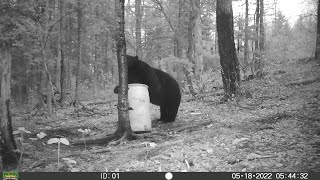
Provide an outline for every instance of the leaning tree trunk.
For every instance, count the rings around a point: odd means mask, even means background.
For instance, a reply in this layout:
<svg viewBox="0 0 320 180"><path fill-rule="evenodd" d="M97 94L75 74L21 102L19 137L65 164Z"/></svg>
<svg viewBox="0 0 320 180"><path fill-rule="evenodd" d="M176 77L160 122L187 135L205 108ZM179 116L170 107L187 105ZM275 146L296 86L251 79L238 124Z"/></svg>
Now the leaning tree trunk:
<svg viewBox="0 0 320 180"><path fill-rule="evenodd" d="M315 59L318 60L319 65L320 63L320 0L318 0L317 15L317 33L316 46Z"/></svg>
<svg viewBox="0 0 320 180"><path fill-rule="evenodd" d="M220 58L220 62L222 69L221 69L223 85L224 85L225 98L227 99L235 95L240 83L240 79L239 64L238 59L236 54L236 50L234 40L233 17L232 4L231 0L217 0L217 5L216 16L217 24L218 42Z"/></svg>
<svg viewBox="0 0 320 180"><path fill-rule="evenodd" d="M1 149L0 154L2 158L2 165L4 170L12 170L17 168L18 164L18 157L15 151L17 148L12 132L13 133L10 110L10 90L11 68L11 63L10 44L7 42L0 42L0 136L1 134L0 149Z"/></svg>

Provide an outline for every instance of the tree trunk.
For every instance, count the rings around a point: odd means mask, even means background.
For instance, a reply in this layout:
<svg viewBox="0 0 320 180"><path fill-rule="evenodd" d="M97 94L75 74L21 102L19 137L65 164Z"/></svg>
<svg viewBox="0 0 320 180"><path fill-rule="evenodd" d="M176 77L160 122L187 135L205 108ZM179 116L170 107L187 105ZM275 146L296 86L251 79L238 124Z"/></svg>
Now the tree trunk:
<svg viewBox="0 0 320 180"><path fill-rule="evenodd" d="M195 18L193 10L191 10L189 16L189 21L187 35L188 42L187 53L187 57L189 61L193 63L193 66L195 66L194 51L194 38L193 40L195 22L194 18ZM186 79L190 93L191 93L192 97L195 97L196 93L193 87L192 81L192 77L191 73L188 68L183 65L182 67L184 72L186 76ZM190 0L189 2L192 8L194 6L193 4L193 0ZM192 67L193 74L195 74L195 67Z"/></svg>
<svg viewBox="0 0 320 180"><path fill-rule="evenodd" d="M190 10L189 18L189 22L187 32L187 39L188 43L187 52L187 57L191 63L192 62L194 65L194 38L193 40L194 32L194 28L195 22L194 18L195 18L193 10L194 9ZM193 5L193 0L189 0L189 1L191 8L195 5ZM193 68L192 67L194 75L195 74L194 67Z"/></svg>
<svg viewBox="0 0 320 180"><path fill-rule="evenodd" d="M115 133L115 135L119 137L123 137L127 139L129 139L133 138L133 133L130 126L129 119L128 106L129 108L128 97L128 67L126 57L126 44L124 30L124 23L125 25L124 16L124 0L117 0L115 1L116 23L116 33L117 51L117 55L119 70L119 83L118 106L118 127Z"/></svg>
<svg viewBox="0 0 320 180"><path fill-rule="evenodd" d="M98 39L98 35L95 35L95 40L94 51L94 55L93 70L94 71L93 75L94 91L94 101L96 101L98 97L98 60L97 55L98 57L97 43Z"/></svg>
<svg viewBox="0 0 320 180"><path fill-rule="evenodd" d="M278 0L274 0L274 22L276 22L277 16L277 6Z"/></svg>
<svg viewBox="0 0 320 180"><path fill-rule="evenodd" d="M136 54L140 59L141 61L143 58L142 48L141 35L141 23L142 19L141 6L141 0L135 0L135 7L136 23L136 33L135 31L136 37Z"/></svg>
<svg viewBox="0 0 320 180"><path fill-rule="evenodd" d="M259 35L259 23L260 19L259 0L256 0L256 7L255 18L256 34L256 38L257 36L255 43L255 51L258 51L259 49L259 37L258 39Z"/></svg>
<svg viewBox="0 0 320 180"><path fill-rule="evenodd" d="M236 91L238 90L240 83L240 79L239 64L238 59L236 54L236 50L234 40L234 31L233 27L234 27L233 19L232 2L231 0L217 0L217 5L216 16L217 24L218 42L220 58L220 62L222 69L221 69L223 85L224 85L225 99L232 97L232 95L236 95Z"/></svg>
<svg viewBox="0 0 320 180"><path fill-rule="evenodd" d="M240 36L241 38L240 34L238 35L237 36L237 48L236 48L238 55L240 52ZM238 28L239 32L241 32L240 21L239 24Z"/></svg>
<svg viewBox="0 0 320 180"><path fill-rule="evenodd" d="M52 105L53 92L52 88L51 75L48 69L48 63L47 50L46 45L43 45L42 50L43 61L45 77L46 87L47 92L46 93L46 98L47 100L46 103L48 115L49 114L51 115L53 110Z"/></svg>
<svg viewBox="0 0 320 180"><path fill-rule="evenodd" d="M55 68L55 84L57 88L58 91L61 92L60 81L61 83L61 77L60 79L61 73L61 58L62 60L61 54L61 50L62 42L61 44L62 39L61 28L61 21L59 25L59 31L60 29L58 36L57 49L58 49ZM61 17L61 13L59 9L59 18Z"/></svg>
<svg viewBox="0 0 320 180"><path fill-rule="evenodd" d="M78 8L77 6L78 16L78 26L77 30L78 34L77 49L78 56L76 68L76 79L75 96L74 103L77 107L78 102L79 104L79 99L78 95L79 91L79 78L80 64L82 56L81 41L81 36L82 18L82 13L81 4L81 0L78 0L77 2Z"/></svg>
<svg viewBox="0 0 320 180"><path fill-rule="evenodd" d="M66 100L67 82L67 70L66 65L67 67L66 52L66 44L65 39L66 37L65 32L66 34L65 21L65 17L64 19L65 13L65 4L64 0L59 0L59 4L60 8L59 7L60 15L60 29L59 33L60 41L60 48L61 66L60 71L61 69L60 84L61 90L60 103L63 108L66 104Z"/></svg>
<svg viewBox="0 0 320 180"><path fill-rule="evenodd" d="M252 65L253 70L254 74L253 75L255 76L257 72L258 68L258 63L260 58L259 53L259 23L260 19L259 0L256 0L256 7L254 23L255 25L255 32L256 40L254 42L254 49Z"/></svg>
<svg viewBox="0 0 320 180"><path fill-rule="evenodd" d="M182 53L181 44L180 38L181 38L180 34L181 26L181 22L182 6L183 5L182 2L184 0L179 0L178 5L179 6L178 9L178 13L177 26L175 30L174 29L173 41L174 47L173 52L175 57L181 58L182 54L180 53Z"/></svg>
<svg viewBox="0 0 320 180"><path fill-rule="evenodd" d="M193 87L192 82L192 77L191 73L188 69L188 68L183 65L182 64L182 69L184 72L186 76L186 80L188 88L193 98L194 97L196 96L196 93Z"/></svg>
<svg viewBox="0 0 320 180"><path fill-rule="evenodd" d="M243 61L244 65L243 70L244 77L246 78L248 65L249 57L249 43L248 45L249 37L249 31L248 33L249 29L248 27L249 21L249 4L248 0L246 0L246 10L244 30L244 46Z"/></svg>
<svg viewBox="0 0 320 180"><path fill-rule="evenodd" d="M67 71L66 69L67 75L67 91L70 96L70 93L72 88L71 84L72 86L71 79L72 73L70 61L72 61L72 53L70 49L70 54L68 59L67 60L67 69L66 67Z"/></svg>
<svg viewBox="0 0 320 180"><path fill-rule="evenodd" d="M103 56L105 57L103 57L106 69L107 76L106 80L104 84L104 88L105 87L110 83L113 81L111 81L112 79L112 68L113 64L111 60L108 57L109 49L109 45L110 39L109 41L110 36L109 38L109 34L107 31L105 34L106 39L104 43L103 50ZM110 47L111 49L111 46Z"/></svg>
<svg viewBox="0 0 320 180"><path fill-rule="evenodd" d="M14 140L11 120L10 105L10 90L11 68L11 63L10 44L7 42L0 42L0 136L1 134L0 149L1 149L0 154L2 158L2 165L4 170L13 170L17 168L19 159L16 153L17 146Z"/></svg>
<svg viewBox="0 0 320 180"><path fill-rule="evenodd" d="M174 32L173 38L174 48L174 56L180 59L182 58L182 53L181 36L182 27L181 29L182 22L181 21L182 13L182 9L184 2L184 0L179 0L178 5L178 13L177 26ZM184 75L180 73L178 73L177 76L177 80L179 84L182 91L186 91L186 90L183 85L182 81L184 81ZM177 71L181 71L181 68L185 73L184 67L177 67L180 69ZM186 72L185 75L187 74Z"/></svg>
<svg viewBox="0 0 320 180"><path fill-rule="evenodd" d="M43 70L43 62L41 62L37 65L36 66L37 74L36 72L37 83L37 88L38 104L38 111L40 111L44 110L44 106L45 106L44 102L44 98L43 94L42 89L44 86L43 73L44 75Z"/></svg>
<svg viewBox="0 0 320 180"><path fill-rule="evenodd" d="M215 33L214 38L214 53L217 53L217 48L218 46L217 47L218 41L218 40L217 36L218 38L217 33Z"/></svg>
<svg viewBox="0 0 320 180"><path fill-rule="evenodd" d="M163 63L161 63L161 50L162 46L161 42L162 26L163 22L161 21L157 21L156 28L155 33L156 31L156 58L158 62L159 66L159 69L164 70ZM160 8L162 11L159 11L159 17L161 20L162 16L162 13L164 13L163 11L162 5L159 2L158 4L159 7L156 8Z"/></svg>
<svg viewBox="0 0 320 180"><path fill-rule="evenodd" d="M201 15L201 11L200 0L193 0L194 2L193 6L194 18L194 53L195 71L195 77L198 82L200 82L200 79L203 72L203 53L202 34L202 30Z"/></svg>
<svg viewBox="0 0 320 180"><path fill-rule="evenodd" d="M71 88L71 79L72 73L71 68L72 70L70 63L72 60L73 59L72 48L73 43L72 42L72 31L73 33L72 24L72 17L70 13L69 18L69 20L68 25L69 23L68 33L67 38L68 36L68 45L69 43L68 51L68 55L69 53L67 60L67 66L66 70L67 74L67 91L69 94L70 96Z"/></svg>
<svg viewBox="0 0 320 180"><path fill-rule="evenodd" d="M176 44L176 56L179 58L183 57L182 56L182 49L181 36L182 26L181 28L182 22L181 23L182 12L183 9L182 8L185 1L186 0L179 0L179 6L178 23L178 27L177 27L175 32Z"/></svg>
<svg viewBox="0 0 320 180"><path fill-rule="evenodd" d="M98 97L98 88L99 90L98 82L98 67L99 45L98 43L100 38L99 34L95 34L94 37L94 43L95 41L94 48L94 58L93 67L94 75L93 73L94 93L94 101L96 101ZM98 20L99 16L100 18L99 9L97 6L95 9L95 15Z"/></svg>
<svg viewBox="0 0 320 180"><path fill-rule="evenodd" d="M254 70L255 74L253 74L257 77L261 77L262 75L261 58L262 58L260 49L261 41L261 28L260 30L261 25L260 23L261 19L260 8L260 4L261 0L256 0L256 15L255 19L256 31L256 38L255 44L254 63Z"/></svg>
<svg viewBox="0 0 320 180"><path fill-rule="evenodd" d="M260 41L259 48L260 46L260 51L264 51L265 47L265 34L264 30L265 32L264 27L264 0L260 0Z"/></svg>
<svg viewBox="0 0 320 180"><path fill-rule="evenodd" d="M45 12L46 12L45 16L45 20L42 31L42 41L41 45L42 47L43 65L45 75L46 89L47 90L46 95L47 103L46 101L47 109L47 113L51 115L53 110L52 107L52 102L53 94L52 87L51 75L48 69L48 64L49 64L48 60L47 45L46 38L49 32L48 33L49 19L49 0L46 0Z"/></svg>
<svg viewBox="0 0 320 180"><path fill-rule="evenodd" d="M317 15L317 32L316 47L315 58L318 62L320 65L320 0L318 0Z"/></svg>
<svg viewBox="0 0 320 180"><path fill-rule="evenodd" d="M259 27L260 31L259 46L259 55L257 61L257 65L256 76L258 77L262 77L263 73L263 57L265 42L264 24L264 1L262 0L260 0L260 8L259 21L260 19Z"/></svg>

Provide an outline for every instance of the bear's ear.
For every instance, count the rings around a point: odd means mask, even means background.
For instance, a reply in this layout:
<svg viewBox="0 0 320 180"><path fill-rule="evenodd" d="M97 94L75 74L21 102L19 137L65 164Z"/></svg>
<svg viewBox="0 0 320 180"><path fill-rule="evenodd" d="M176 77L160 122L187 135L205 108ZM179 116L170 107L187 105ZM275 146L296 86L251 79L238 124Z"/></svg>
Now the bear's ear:
<svg viewBox="0 0 320 180"><path fill-rule="evenodd" d="M135 59L138 60L139 60L138 56L134 56Z"/></svg>

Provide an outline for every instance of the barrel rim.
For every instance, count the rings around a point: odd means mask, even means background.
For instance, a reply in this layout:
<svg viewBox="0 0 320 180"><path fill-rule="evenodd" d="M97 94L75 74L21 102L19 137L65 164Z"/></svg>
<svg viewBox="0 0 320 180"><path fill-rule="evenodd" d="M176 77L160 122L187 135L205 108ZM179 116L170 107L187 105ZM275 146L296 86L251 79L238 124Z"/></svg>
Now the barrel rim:
<svg viewBox="0 0 320 180"><path fill-rule="evenodd" d="M147 88L148 88L148 86L144 84L138 83L131 83L133 84L128 84L128 86L143 86Z"/></svg>

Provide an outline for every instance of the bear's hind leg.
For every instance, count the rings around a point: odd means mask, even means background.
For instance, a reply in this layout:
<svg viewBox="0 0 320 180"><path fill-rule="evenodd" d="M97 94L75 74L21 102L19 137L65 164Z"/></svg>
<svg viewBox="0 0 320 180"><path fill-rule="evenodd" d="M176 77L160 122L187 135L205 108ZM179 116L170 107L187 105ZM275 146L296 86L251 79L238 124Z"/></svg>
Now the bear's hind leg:
<svg viewBox="0 0 320 180"><path fill-rule="evenodd" d="M159 121L161 121L165 123L167 123L174 122L178 111L179 105L171 104L166 104L168 105L164 105L160 107L160 111L161 115Z"/></svg>
<svg viewBox="0 0 320 180"><path fill-rule="evenodd" d="M163 106L160 106L160 119L157 120L163 122L165 122L163 123L167 122L168 114L168 109L165 105L161 105Z"/></svg>

